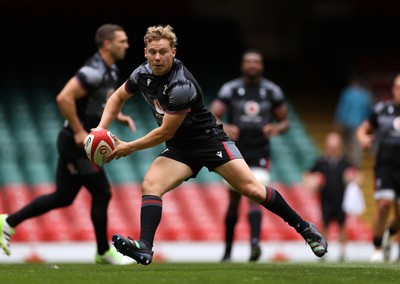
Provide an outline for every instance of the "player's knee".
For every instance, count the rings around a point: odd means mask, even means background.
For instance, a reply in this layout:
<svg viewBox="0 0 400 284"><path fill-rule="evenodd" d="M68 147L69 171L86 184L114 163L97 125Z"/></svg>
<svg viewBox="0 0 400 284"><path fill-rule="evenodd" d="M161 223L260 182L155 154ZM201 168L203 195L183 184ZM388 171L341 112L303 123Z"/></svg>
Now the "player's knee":
<svg viewBox="0 0 400 284"><path fill-rule="evenodd" d="M160 186L148 179L144 179L142 183L141 182L141 187L142 195L150 195L161 196L160 187Z"/></svg>
<svg viewBox="0 0 400 284"><path fill-rule="evenodd" d="M379 203L378 201L377 208L379 212L380 213L385 214L383 213L387 213L391 210L392 202L393 201L386 200L381 200Z"/></svg>
<svg viewBox="0 0 400 284"><path fill-rule="evenodd" d="M260 189L259 187L250 187L252 188L248 188L243 194L253 201L258 203L262 202L265 198L266 194L265 192L265 188Z"/></svg>

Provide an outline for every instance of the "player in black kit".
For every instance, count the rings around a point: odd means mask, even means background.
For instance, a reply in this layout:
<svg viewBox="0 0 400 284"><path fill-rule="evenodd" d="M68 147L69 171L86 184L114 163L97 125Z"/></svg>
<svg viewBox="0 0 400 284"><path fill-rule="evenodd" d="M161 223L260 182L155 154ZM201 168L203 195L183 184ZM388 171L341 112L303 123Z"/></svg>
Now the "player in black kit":
<svg viewBox="0 0 400 284"><path fill-rule="evenodd" d="M371 116L358 127L357 132L357 137L363 149L371 148L374 140L378 140L378 152L377 152L374 170L375 176L375 188L374 197L376 201L376 210L373 222L373 242L375 250L371 258L371 262L383 262L389 258L383 254L382 245L382 239L386 225L392 206L395 208L395 220L391 228L392 235L398 230L400 211L400 112L400 74L394 78L392 89L393 99L379 102L374 107Z"/></svg>
<svg viewBox="0 0 400 284"><path fill-rule="evenodd" d="M219 174L238 191L281 217L299 232L310 246L315 255L322 256L327 252L327 244L325 240L311 223L304 221L285 201L278 191L268 186L260 184L254 176L235 145L223 131L222 125L217 125L215 117L208 110L204 104L202 91L198 83L182 62L175 58L176 52L177 38L170 25L149 27L144 38L145 45L144 54L147 61L135 69L127 81L111 96L106 105L98 128L107 128L115 118L126 100L139 91L148 104L159 126L137 140L127 142L121 141L115 136L117 147L105 158L105 162L127 156L137 151L155 146L165 142L166 147L154 161L148 170L141 185L142 199L140 222L140 239L135 241L117 234L113 236L113 243L118 251L133 258L140 264L147 265L152 262L154 237L162 216L162 196L190 178L195 177L203 166Z"/></svg>
<svg viewBox="0 0 400 284"><path fill-rule="evenodd" d="M10 239L15 227L27 219L38 216L54 209L71 205L83 185L92 195L91 217L96 237L97 247L95 258L96 263L123 264L133 263L131 259L122 257L114 248L110 247L107 235L107 214L108 206L111 196L110 185L103 169L91 163L88 159L83 148L83 142L91 128L96 127L100 120L106 101L119 85L118 76L118 69L115 62L124 58L129 45L127 36L123 28L114 24L104 24L97 29L95 40L98 50L77 72L66 84L57 97L57 102L60 110L65 119L65 123L59 134L57 143L59 156L56 177L56 192L38 197L29 204L11 215L1 214L0 219L0 244L6 254L10 255ZM127 124L133 132L135 128L133 120L128 116L119 113L117 119L121 122Z"/></svg>
<svg viewBox="0 0 400 284"><path fill-rule="evenodd" d="M226 83L219 89L218 96L211 104L210 110L220 121L227 112L227 123L223 126L230 139L234 141L252 171L261 184L269 184L270 144L269 138L287 130L289 126L288 113L283 92L280 87L268 79L264 78L262 74L264 70L263 57L260 51L250 48L243 53L241 67L242 76ZM239 203L242 195L230 187L229 194L229 202L225 219L225 250L222 261L230 261L235 227L237 220ZM261 255L260 238L262 217L261 206L256 202L249 200L248 220L250 225L250 237L251 251L249 261L257 261Z"/></svg>

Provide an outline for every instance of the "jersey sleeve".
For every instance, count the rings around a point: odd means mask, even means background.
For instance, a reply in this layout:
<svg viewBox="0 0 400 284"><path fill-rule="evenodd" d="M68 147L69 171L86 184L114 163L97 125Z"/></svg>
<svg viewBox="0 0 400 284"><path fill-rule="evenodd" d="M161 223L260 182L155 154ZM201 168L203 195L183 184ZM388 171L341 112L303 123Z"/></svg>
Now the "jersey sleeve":
<svg viewBox="0 0 400 284"><path fill-rule="evenodd" d="M272 101L274 108L276 108L284 104L285 104L285 98L284 94L282 90L279 86L275 85L272 88Z"/></svg>
<svg viewBox="0 0 400 284"><path fill-rule="evenodd" d="M102 75L100 70L92 67L90 66L84 66L80 68L76 74L76 76L80 82L83 87L87 90L92 90L96 88L102 83L103 79L103 75Z"/></svg>
<svg viewBox="0 0 400 284"><path fill-rule="evenodd" d="M233 91L232 90L232 83L228 82L228 83L223 84L217 94L217 99L218 99L224 103L224 104L229 105L231 100Z"/></svg>
<svg viewBox="0 0 400 284"><path fill-rule="evenodd" d="M135 69L125 83L125 90L130 94L132 94L138 91L139 91L138 84L137 85L139 74L139 73L138 69Z"/></svg>
<svg viewBox="0 0 400 284"><path fill-rule="evenodd" d="M168 100L165 111L170 114L173 113L185 113L190 112L191 108L191 104L194 102L197 97L197 91L193 83L189 81L181 81L172 86L168 94Z"/></svg>
<svg viewBox="0 0 400 284"><path fill-rule="evenodd" d="M383 109L385 106L384 102L379 102L374 106L372 111L368 119L368 120L373 127L376 128L378 125L377 118L379 114Z"/></svg>

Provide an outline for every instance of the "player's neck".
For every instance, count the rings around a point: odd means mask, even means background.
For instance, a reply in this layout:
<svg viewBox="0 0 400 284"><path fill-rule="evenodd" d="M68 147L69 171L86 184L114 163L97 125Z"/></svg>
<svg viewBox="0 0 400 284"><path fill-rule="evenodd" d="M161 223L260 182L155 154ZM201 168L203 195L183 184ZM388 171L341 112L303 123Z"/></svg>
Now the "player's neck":
<svg viewBox="0 0 400 284"><path fill-rule="evenodd" d="M245 84L251 86L259 85L261 80L260 77L251 77L245 76L244 79Z"/></svg>
<svg viewBox="0 0 400 284"><path fill-rule="evenodd" d="M109 53L105 51L100 49L99 52L100 55L102 59L108 67L111 67L115 62L115 61L110 54L111 53Z"/></svg>

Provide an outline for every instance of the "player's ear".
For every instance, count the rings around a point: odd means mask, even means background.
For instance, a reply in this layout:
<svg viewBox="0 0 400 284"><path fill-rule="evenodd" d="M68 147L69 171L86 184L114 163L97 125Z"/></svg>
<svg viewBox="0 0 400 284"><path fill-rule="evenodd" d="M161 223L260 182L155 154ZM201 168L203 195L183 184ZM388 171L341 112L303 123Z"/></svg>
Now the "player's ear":
<svg viewBox="0 0 400 284"><path fill-rule="evenodd" d="M107 39L105 41L104 39L103 46L104 48L109 49L112 44L112 41L111 41Z"/></svg>
<svg viewBox="0 0 400 284"><path fill-rule="evenodd" d="M147 58L147 50L148 49L144 48L144 57Z"/></svg>
<svg viewBox="0 0 400 284"><path fill-rule="evenodd" d="M176 56L176 52L177 50L175 46L172 50L172 54L174 58Z"/></svg>

